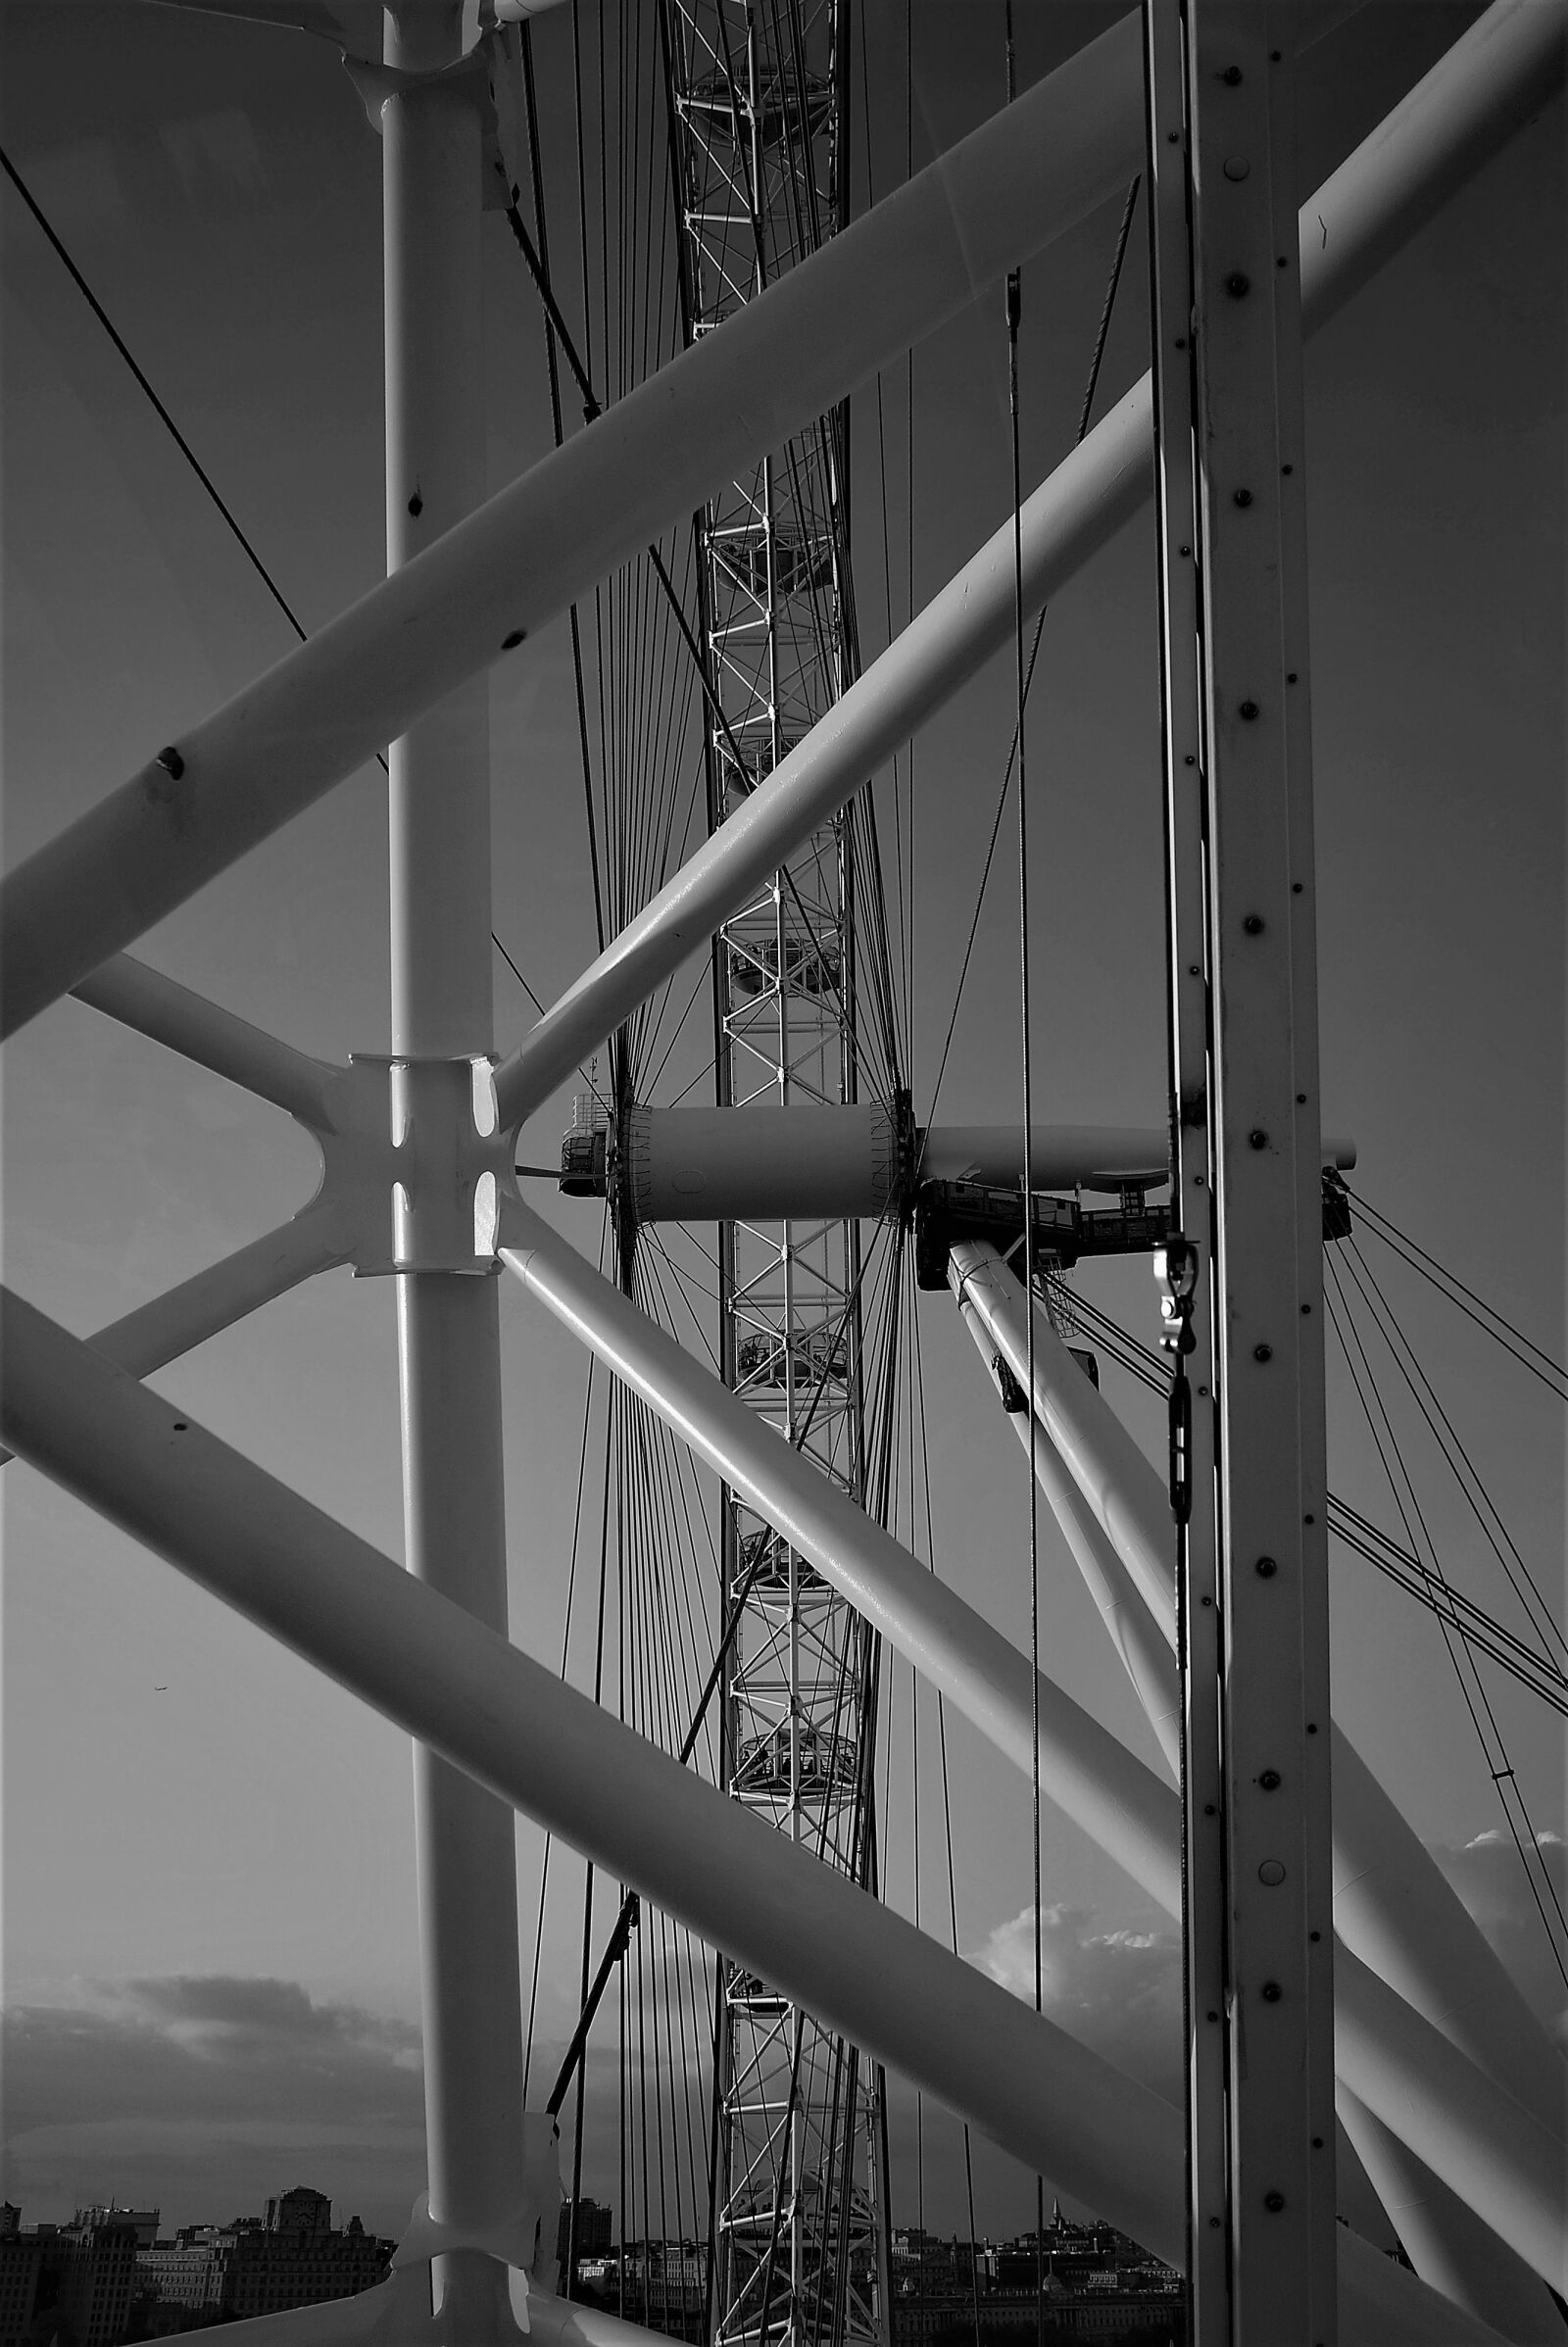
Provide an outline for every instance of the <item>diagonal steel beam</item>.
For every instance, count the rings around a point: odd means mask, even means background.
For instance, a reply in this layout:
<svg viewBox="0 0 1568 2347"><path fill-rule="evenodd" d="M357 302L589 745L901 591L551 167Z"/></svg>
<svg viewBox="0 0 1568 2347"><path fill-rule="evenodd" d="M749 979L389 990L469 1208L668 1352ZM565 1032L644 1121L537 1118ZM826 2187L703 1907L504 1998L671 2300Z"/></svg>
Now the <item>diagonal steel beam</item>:
<svg viewBox="0 0 1568 2347"><path fill-rule="evenodd" d="M1123 1558L1079 1490L1040 1418L1026 1403L1007 1412L1037 1479L1162 1750L1172 1781L1180 1782L1180 1691L1170 1646L1136 1588ZM1005 1364L1018 1394L1024 1393L1008 1356L1002 1354L974 1302L965 1295L957 1299L961 1316L987 1367Z"/></svg>
<svg viewBox="0 0 1568 2347"><path fill-rule="evenodd" d="M976 2125L1007 2152L1096 2207L1159 2256L1181 2261L1181 2115L852 1883L795 1847L456 1605L427 1587L20 1299L0 1290L0 1430L19 1455L470 1776L578 1848ZM1345 2347L1497 2347L1497 2336L1348 2233L1339 2243Z"/></svg>
<svg viewBox="0 0 1568 2347"><path fill-rule="evenodd" d="M277 1039L132 956L116 953L70 989L76 999L274 1104L315 1129L328 1122L327 1093L342 1071Z"/></svg>
<svg viewBox="0 0 1568 2347"><path fill-rule="evenodd" d="M1074 122L1056 118L1081 106L1116 168L1094 184L1108 194L1136 168L1137 64L1127 121L1110 98L1125 70L1111 39L1137 46L1130 18L749 307L264 676L0 883L0 1036L9 1034L371 756L423 707L492 661L695 504L743 461L822 410L889 355L941 321L944 291L960 307L979 283L1070 223L1060 185L1025 185L1030 220L1008 211L1017 194L1005 176L1022 144L1066 169L1085 161ZM1498 0L1302 209L1302 326L1318 326L1560 85L1568 0ZM1152 405L1146 376L1029 502L1025 512L1026 596L1038 606L1136 513L1151 484ZM874 721L857 685L858 734L835 782L811 774L815 795L772 841L757 870L771 870L1004 639L1011 611L1010 527L929 609L956 620L968 599L976 628L964 651L948 647L935 701L925 698L918 664L894 687L885 666L921 627L920 619L868 673L890 704ZM504 1104L515 1122L745 896L739 882L712 912L690 899L700 856L660 899L671 953L629 967L640 923L592 971L594 1005L569 1052L556 1012L505 1071ZM721 834L759 844L745 818L788 779L797 751ZM557 1007L584 1011L586 978ZM818 741L818 758L841 737L843 719ZM620 990L599 986L612 967Z"/></svg>
<svg viewBox="0 0 1568 2347"><path fill-rule="evenodd" d="M1180 2119L1173 2106L1092 2055L1002 1988L649 1743L452 1601L410 1574L17 1297L0 1294L0 1429L17 1453L506 1800L522 1809L878 2057L893 2065L1168 2259L1180 2257Z"/></svg>
<svg viewBox="0 0 1568 2347"><path fill-rule="evenodd" d="M315 1205L106 1327L87 1340L96 1352L140 1380L308 1279L348 1259L351 1248L342 1243L340 1218L325 1205ZM12 1455L0 1449L0 1465Z"/></svg>
<svg viewBox="0 0 1568 2347"><path fill-rule="evenodd" d="M1483 2314L1519 2302L1531 2307L1535 2337L1549 2305L1538 2279L1500 2236L1477 2223L1468 2201L1500 2193L1509 2210L1533 2198L1540 2230L1544 2177L1546 2209L1560 2190L1561 2168L1540 2149L1534 2179L1521 2188L1505 2169L1519 2106L1494 2101L1442 2155L1449 2175L1468 2177L1466 2199L1440 2181L1411 2146L1429 2141L1445 2123L1420 2099L1442 2078L1456 2109L1464 2111L1474 2067L1507 2087L1511 2083L1548 2131L1561 2132L1560 2094L1554 2105L1546 2067L1554 2058L1538 2032L1537 2069L1497 2068L1486 2036L1454 2032L1450 2019L1429 1994L1407 2001L1342 1945L1337 1950L1337 2010L1346 2018L1338 2051L1341 2095L1350 2095L1348 2123L1375 2181L1392 2172L1401 2182L1413 2176L1449 2212L1452 2237L1437 2272L1466 2270L1483 2287L1470 2295L1449 2291ZM1162 1622L1151 1611L1039 1419L1025 1410L1014 1421L1027 1449L1031 1425L1043 1487L1107 1620L1155 1732L1180 1707L1167 1603ZM1369 1944L1353 1884L1379 1872L1376 1851L1381 1819L1398 1815L1338 1730L1335 1736L1337 1876L1354 1942ZM985 1354L995 1349L1021 1387L1027 1386L1023 1289L994 1249L956 1249L952 1277L972 1335ZM1111 1415L1043 1320L1036 1325L1036 1406L1057 1394L1088 1395L1092 1414ZM1453 1938L1447 1918L1425 1911L1401 1919L1407 1936L1413 1920L1427 1938ZM1076 1429L1076 1453L1081 1469L1097 1457L1090 1430ZM1375 2115L1362 2098L1372 2078L1380 2110L1403 2112L1402 2125ZM1477 1983L1463 1970L1463 1943L1446 1968L1450 1982ZM1449 2018L1449 2036L1429 2026L1411 2029L1410 2002L1429 2024ZM1141 1478L1154 1507L1163 1508L1153 1470L1146 1465ZM1370 1942L1388 1973L1388 1933ZM1487 2127L1503 2116L1488 2153Z"/></svg>
<svg viewBox="0 0 1568 2347"><path fill-rule="evenodd" d="M1014 537L1010 519L969 562L775 768L762 785L568 989L497 1074L502 1119L519 1123L726 918L1009 638L1014 622ZM1325 323L1397 248L1561 82L1568 0L1498 0L1299 211L1302 330ZM1049 600L1130 519L1152 489L1152 390L1146 374L1027 501L1021 517L1022 595L1030 611Z"/></svg>
<svg viewBox="0 0 1568 2347"><path fill-rule="evenodd" d="M866 1617L1018 1767L1030 1769L1036 1738L1031 1662L831 1483L519 1201L509 1201L502 1258L539 1300ZM1561 2127L1506 2093L1345 1948L1338 1969L1348 2080L1379 2117L1399 2131L1414 2130L1417 2149L1525 2258L1541 2268L1553 2211L1568 2186ZM1038 1675L1038 1736L1043 1788L1173 1916L1181 1913L1178 1808L1175 1791L1043 1674ZM1442 2078L1453 2111L1446 2133L1433 2128L1426 2075ZM1074 1364L1068 1374L1089 1390Z"/></svg>
<svg viewBox="0 0 1568 2347"><path fill-rule="evenodd" d="M115 793L31 857L0 889L0 1034L8 1034L402 733L415 717L523 640L754 460L820 416L854 386L1125 185L1139 164L1142 68L1136 17L1127 17L748 306L387 579L217 712L167 746Z"/></svg>
<svg viewBox="0 0 1568 2347"><path fill-rule="evenodd" d="M317 1274L345 1262L351 1252L338 1214L324 1203L306 1207L298 1215L101 1330L87 1342L106 1358L140 1380Z"/></svg>
<svg viewBox="0 0 1568 2347"><path fill-rule="evenodd" d="M850 1496L602 1276L531 1209L513 1198L504 1210L502 1259L527 1290L799 1551L1007 1757L1028 1773L1036 1750L1033 1674L1029 1659L852 1500ZM1038 1680L1039 1755L1044 1782L1061 1804L1168 1913L1180 1912L1176 1793L1046 1673Z"/></svg>
<svg viewBox="0 0 1568 2347"><path fill-rule="evenodd" d="M1334 1910L1343 1941L1547 2128L1562 2127L1565 2075L1561 2058L1511 1978L1398 1808L1342 1730L1332 1725L1334 1798ZM1042 1428L1092 1514L1122 1559L1161 1640L1174 1649L1175 1592L1169 1565L1174 1534L1159 1478L1102 1395L1084 1379L1043 1313L1035 1307L1035 1407ZM951 1279L1024 1391L1028 1377L1022 1286L993 1248L963 1242L954 1249Z"/></svg>

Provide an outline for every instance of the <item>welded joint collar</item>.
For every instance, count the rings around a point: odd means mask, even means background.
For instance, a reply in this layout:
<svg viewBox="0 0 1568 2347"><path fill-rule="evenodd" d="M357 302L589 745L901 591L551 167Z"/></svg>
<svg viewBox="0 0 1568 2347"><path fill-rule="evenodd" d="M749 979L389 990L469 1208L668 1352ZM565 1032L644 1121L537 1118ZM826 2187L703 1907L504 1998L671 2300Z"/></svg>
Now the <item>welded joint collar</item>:
<svg viewBox="0 0 1568 2347"><path fill-rule="evenodd" d="M948 1284L960 1308L972 1305L969 1287L996 1286L999 1265L972 1241L956 1240L950 1246L947 1268Z"/></svg>
<svg viewBox="0 0 1568 2347"><path fill-rule="evenodd" d="M325 1120L313 1130L323 1156L321 1181L314 1202L336 1216L348 1259L357 1278L424 1271L487 1277L499 1271L497 1253L504 1195L515 1189L512 1135L497 1119L493 1057L425 1058L357 1053L327 1089Z"/></svg>

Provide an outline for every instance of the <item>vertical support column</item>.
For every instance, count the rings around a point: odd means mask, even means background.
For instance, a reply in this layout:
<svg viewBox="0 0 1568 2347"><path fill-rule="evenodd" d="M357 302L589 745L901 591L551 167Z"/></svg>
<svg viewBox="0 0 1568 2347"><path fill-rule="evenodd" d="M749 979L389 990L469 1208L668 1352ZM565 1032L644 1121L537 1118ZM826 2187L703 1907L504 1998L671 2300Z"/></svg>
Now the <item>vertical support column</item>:
<svg viewBox="0 0 1568 2347"><path fill-rule="evenodd" d="M1218 1534L1216 1513L1212 1271L1216 1255L1210 1156L1206 837L1200 661L1200 637L1193 407L1193 286L1188 196L1185 30L1180 0L1146 0L1148 171L1162 665L1173 1225L1197 1249L1198 1276L1191 1306L1192 1354L1184 1484L1177 1512L1177 1628L1181 1695L1184 1929L1183 2001L1187 2087L1187 2265L1191 2334L1196 2347L1225 2347L1231 2336L1226 1996L1224 1794L1219 1715L1221 1675Z"/></svg>
<svg viewBox="0 0 1568 2347"><path fill-rule="evenodd" d="M1195 2336L1203 2347L1265 2338L1281 2347L1332 2347L1336 2326L1327 1612L1319 1137L1298 240L1287 62L1279 13L1236 0L1150 0L1151 135L1162 549L1175 1161L1183 1226L1199 1249L1188 1521L1181 1555L1187 1970Z"/></svg>
<svg viewBox="0 0 1568 2347"><path fill-rule="evenodd" d="M383 106L388 568L395 568L464 516L485 493L480 262L481 146L475 83L445 73L461 56L460 0L408 0L387 11L386 63L407 75ZM524 2193L520 2011L514 1819L508 1807L419 1746L415 1755L429 2196L435 2221L463 2232L501 2235L517 2224ZM390 752L392 1052L415 1064L486 1055L492 1044L488 686L482 678L436 705ZM411 1570L493 1628L508 1629L497 1281L446 1269L399 1272L398 1295L407 1562ZM437 2261L446 2335L482 2342L512 2333L505 2266L466 2251ZM466 1086L427 1087L409 1084L411 1115L466 1112Z"/></svg>

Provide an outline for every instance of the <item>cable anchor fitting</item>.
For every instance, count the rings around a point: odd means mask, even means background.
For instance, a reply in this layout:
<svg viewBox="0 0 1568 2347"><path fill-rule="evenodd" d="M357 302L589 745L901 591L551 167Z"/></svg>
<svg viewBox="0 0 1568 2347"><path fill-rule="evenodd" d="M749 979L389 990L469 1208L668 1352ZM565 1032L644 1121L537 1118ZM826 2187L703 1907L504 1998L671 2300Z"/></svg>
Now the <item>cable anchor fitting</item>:
<svg viewBox="0 0 1568 2347"><path fill-rule="evenodd" d="M1192 1327L1199 1273L1199 1255L1196 1244L1174 1232L1152 1259L1155 1276L1161 1285L1162 1348L1172 1355L1172 1380L1169 1396L1168 1493L1173 1518L1180 1526L1189 1523L1192 1509L1192 1395L1185 1364L1198 1343Z"/></svg>

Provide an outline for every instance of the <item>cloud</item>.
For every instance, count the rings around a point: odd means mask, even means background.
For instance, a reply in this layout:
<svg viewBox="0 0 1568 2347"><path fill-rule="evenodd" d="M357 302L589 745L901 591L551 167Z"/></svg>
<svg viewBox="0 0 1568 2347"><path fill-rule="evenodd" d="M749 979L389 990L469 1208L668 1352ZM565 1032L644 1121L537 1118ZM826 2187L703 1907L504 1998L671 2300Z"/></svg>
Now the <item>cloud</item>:
<svg viewBox="0 0 1568 2347"><path fill-rule="evenodd" d="M417 2068L421 2033L414 2025L350 2004L316 2004L300 1983L271 1978L214 1975L133 1980L122 1991L125 2001L188 2044L216 2058L236 2058L245 2050L283 2045L305 2060L333 2056L374 2058L377 2053Z"/></svg>
<svg viewBox="0 0 1568 2347"><path fill-rule="evenodd" d="M299 1982L217 1975L145 1979L90 1989L74 2004L18 2006L4 2020L5 2111L4 2192L37 2217L67 2214L76 2203L113 2196L162 2207L167 2225L259 2210L268 2196L305 2179L334 2197L340 2221L357 2212L374 2228L400 2231L424 2176L423 2103L416 2028L349 2003L317 2002Z"/></svg>
<svg viewBox="0 0 1568 2347"><path fill-rule="evenodd" d="M1114 2065L1175 2101L1182 2095L1180 1944L1174 1931L1099 1930L1092 1910L1058 1903L1042 1912L1042 2003L1047 2016ZM1034 1918L1032 1906L996 1928L969 1959L1020 1998L1032 2003L1034 1992Z"/></svg>
<svg viewBox="0 0 1568 2347"><path fill-rule="evenodd" d="M1551 1896L1568 1912L1568 1847L1554 1832L1538 1834L1534 1869L1529 1873L1509 1833L1492 1828L1459 1846L1435 1845L1432 1853L1535 2011L1568 2046L1568 1996L1537 1900L1538 1889L1554 1930L1560 1933L1560 1921Z"/></svg>

